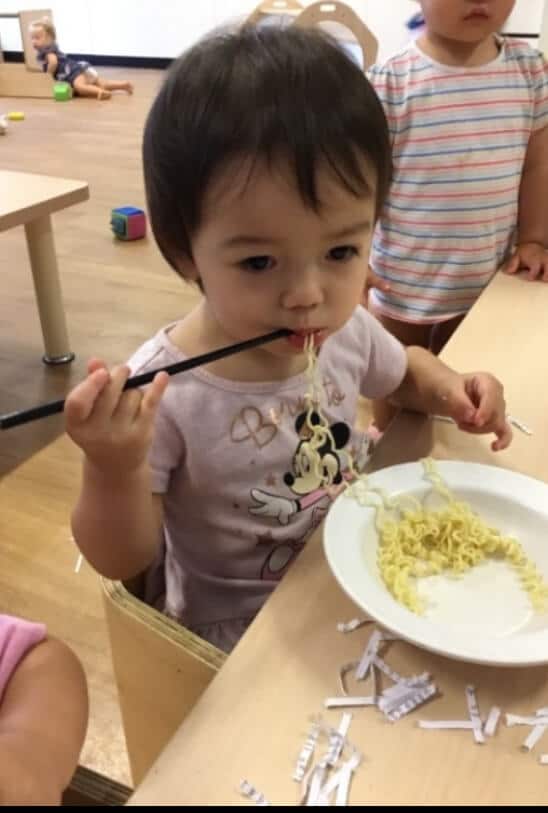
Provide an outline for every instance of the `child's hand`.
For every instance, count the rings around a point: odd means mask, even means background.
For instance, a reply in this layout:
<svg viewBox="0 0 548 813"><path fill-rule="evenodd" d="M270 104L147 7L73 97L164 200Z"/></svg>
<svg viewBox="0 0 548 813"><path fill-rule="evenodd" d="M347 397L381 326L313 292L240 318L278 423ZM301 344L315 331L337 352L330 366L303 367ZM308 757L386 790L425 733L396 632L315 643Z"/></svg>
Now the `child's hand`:
<svg viewBox="0 0 548 813"><path fill-rule="evenodd" d="M506 407L502 385L495 377L488 373L473 373L456 377L449 391L443 397L445 408L443 412L454 419L460 429L473 434L483 434L494 433L497 438L491 445L493 451L503 450L508 447L512 439L512 430L506 418Z"/></svg>
<svg viewBox="0 0 548 813"><path fill-rule="evenodd" d="M502 269L505 273L513 274L526 269L528 273L527 277L528 281L541 280L548 283L548 252L541 244L535 243L525 243L517 246L514 253L507 262L503 265Z"/></svg>
<svg viewBox="0 0 548 813"><path fill-rule="evenodd" d="M66 429L73 441L81 447L90 462L98 468L109 473L126 474L140 468L145 462L151 441L156 410L169 381L168 373L158 373L151 384L144 391L137 389L122 391L129 374L129 368L125 366L115 367L110 374L104 363L98 360L91 360L88 365L88 377L71 392L66 401L65 407Z"/></svg>

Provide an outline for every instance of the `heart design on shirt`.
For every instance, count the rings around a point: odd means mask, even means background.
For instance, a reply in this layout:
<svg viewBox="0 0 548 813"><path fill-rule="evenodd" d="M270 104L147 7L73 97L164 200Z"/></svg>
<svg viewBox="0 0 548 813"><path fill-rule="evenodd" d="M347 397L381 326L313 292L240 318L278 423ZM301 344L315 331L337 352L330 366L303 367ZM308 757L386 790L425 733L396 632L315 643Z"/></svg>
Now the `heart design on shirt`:
<svg viewBox="0 0 548 813"><path fill-rule="evenodd" d="M258 408L254 407L244 407L238 415L234 418L231 428L231 440L236 443L244 442L248 440L252 440L258 448L262 448L271 443L278 431L278 427L272 421L266 420Z"/></svg>

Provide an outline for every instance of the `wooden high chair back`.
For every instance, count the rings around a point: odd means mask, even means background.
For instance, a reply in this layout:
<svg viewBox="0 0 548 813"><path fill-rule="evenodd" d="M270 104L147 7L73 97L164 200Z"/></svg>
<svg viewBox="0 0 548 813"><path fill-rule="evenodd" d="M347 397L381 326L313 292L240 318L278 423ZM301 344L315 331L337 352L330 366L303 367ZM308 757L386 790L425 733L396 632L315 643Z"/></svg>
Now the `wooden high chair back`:
<svg viewBox="0 0 548 813"><path fill-rule="evenodd" d="M19 19L19 23L25 63L26 69L32 71L42 72L42 67L37 63L36 54L31 42L29 28L30 24L45 17L49 18L53 23L53 14L51 9L36 9L32 10L19 11L16 15Z"/></svg>
<svg viewBox="0 0 548 813"><path fill-rule="evenodd" d="M376 61L378 50L378 40L352 8L337 0L329 0L325 2L321 1L313 3L305 8L294 20L294 24L303 27L310 27L327 22L337 23L348 29L354 36L362 52L364 71Z"/></svg>
<svg viewBox="0 0 548 813"><path fill-rule="evenodd" d="M303 10L303 5L297 0L266 0L258 5L248 17L246 21L249 24L257 24L267 17L274 16L280 16L297 17Z"/></svg>
<svg viewBox="0 0 548 813"><path fill-rule="evenodd" d="M5 63L0 43L0 96L19 97L52 98L52 81L50 76L42 72L42 68L37 61L35 52L30 39L29 27L30 23L45 16L53 19L51 9L42 9L13 12L2 12L0 7L0 20L7 18L18 19L24 56L24 65Z"/></svg>
<svg viewBox="0 0 548 813"><path fill-rule="evenodd" d="M104 605L110 640L113 664L132 777L135 785L139 784L192 707L226 660L227 655L143 602L121 583L101 579Z"/></svg>

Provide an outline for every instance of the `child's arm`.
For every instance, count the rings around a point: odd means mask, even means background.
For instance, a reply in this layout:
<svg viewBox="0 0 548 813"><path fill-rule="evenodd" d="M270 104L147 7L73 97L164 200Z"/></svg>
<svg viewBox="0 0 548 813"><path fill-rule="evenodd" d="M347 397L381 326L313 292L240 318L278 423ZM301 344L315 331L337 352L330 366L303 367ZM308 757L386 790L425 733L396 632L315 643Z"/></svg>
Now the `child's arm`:
<svg viewBox="0 0 548 813"><path fill-rule="evenodd" d="M147 463L135 471L113 476L109 472L97 469L87 458L84 462L83 480L80 495L72 516L72 528L75 541L88 562L102 575L113 580L127 580L143 572L153 561L160 542L163 519L162 497L152 494L149 471Z"/></svg>
<svg viewBox="0 0 548 813"><path fill-rule="evenodd" d="M491 446L494 451L502 450L511 443L512 433L506 419L506 408L502 384L489 373L459 374L447 366L431 353L419 347L408 347L407 352L408 362L407 371L402 382L391 398L398 406L428 414L439 414L451 417L462 430L477 434L493 433L498 437Z"/></svg>
<svg viewBox="0 0 548 813"><path fill-rule="evenodd" d="M532 280L540 278L548 282L548 209L546 205L548 186L548 126L532 134L529 141L520 187L518 229L516 250L503 269L508 273L514 273L527 268L529 272L528 278Z"/></svg>
<svg viewBox="0 0 548 813"><path fill-rule="evenodd" d="M0 804L59 804L63 792L70 782L77 764L87 727L88 701L86 681L82 667L72 651L56 639L48 639L35 647L24 657L10 679L0 707Z"/></svg>
<svg viewBox="0 0 548 813"><path fill-rule="evenodd" d="M54 76L56 72L58 65L58 56L54 53L48 53L46 56L47 71L50 75Z"/></svg>
<svg viewBox="0 0 548 813"><path fill-rule="evenodd" d="M390 292L391 288L390 283L379 277L373 270L369 264L363 298L363 303L365 307L368 307L369 297L369 293L372 288L375 288L386 293Z"/></svg>
<svg viewBox="0 0 548 813"><path fill-rule="evenodd" d="M67 431L85 453L83 480L81 493L72 518L72 525L75 541L86 558L95 569L108 578L124 580L140 573L153 561L161 538L162 514L161 498L152 494L147 457L152 437L155 412L169 380L167 374L159 374L145 391L131 390L122 392L129 372L127 367L115 368L111 374L101 365L96 367L84 382L69 395L65 408Z"/></svg>

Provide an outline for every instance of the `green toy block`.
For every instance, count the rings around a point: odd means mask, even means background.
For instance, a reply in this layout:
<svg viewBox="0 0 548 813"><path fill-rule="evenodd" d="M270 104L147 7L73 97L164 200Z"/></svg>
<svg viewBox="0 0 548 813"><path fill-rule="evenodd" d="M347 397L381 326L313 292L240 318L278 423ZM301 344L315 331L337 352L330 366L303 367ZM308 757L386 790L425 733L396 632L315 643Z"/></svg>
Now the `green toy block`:
<svg viewBox="0 0 548 813"><path fill-rule="evenodd" d="M60 82L54 84L53 94L56 101L69 101L72 97L72 89L71 85L65 82Z"/></svg>

